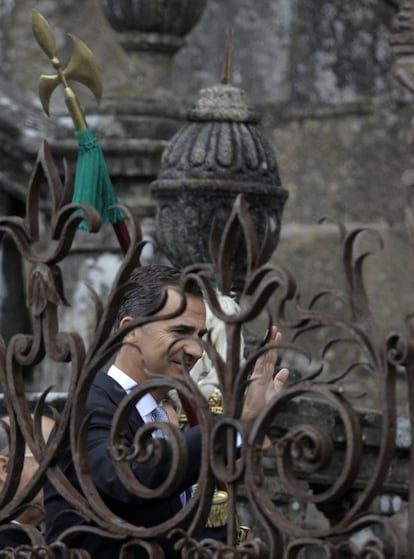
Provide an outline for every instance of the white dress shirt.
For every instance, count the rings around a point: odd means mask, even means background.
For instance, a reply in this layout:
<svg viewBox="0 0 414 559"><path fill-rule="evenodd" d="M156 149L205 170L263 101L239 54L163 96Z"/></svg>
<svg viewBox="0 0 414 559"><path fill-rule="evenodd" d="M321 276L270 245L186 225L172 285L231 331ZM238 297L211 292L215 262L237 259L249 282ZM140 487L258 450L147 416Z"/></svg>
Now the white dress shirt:
<svg viewBox="0 0 414 559"><path fill-rule="evenodd" d="M154 398L150 393L147 393L136 402L136 408L145 423L153 422L151 414L158 404ZM107 374L117 382L125 391L128 394L139 384L120 369L113 364L108 371Z"/></svg>

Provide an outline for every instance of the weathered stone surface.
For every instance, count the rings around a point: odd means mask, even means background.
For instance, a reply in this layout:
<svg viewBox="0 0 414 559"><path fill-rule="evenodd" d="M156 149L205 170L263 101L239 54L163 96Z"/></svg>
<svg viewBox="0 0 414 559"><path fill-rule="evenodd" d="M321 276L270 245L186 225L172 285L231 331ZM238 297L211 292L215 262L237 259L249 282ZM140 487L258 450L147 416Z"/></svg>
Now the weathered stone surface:
<svg viewBox="0 0 414 559"><path fill-rule="evenodd" d="M209 88L202 89L195 108L190 112L187 122L169 142L163 154L161 166L157 179L152 184L152 193L157 202L156 237L160 248L173 264L180 268L199 262L210 262L209 245L214 224L214 233L217 239L221 237L238 195L242 193L249 208L259 242L264 244L265 230L269 228L269 241L267 251L262 257L268 259L278 243L282 211L288 193L282 188L272 147L261 134L256 115L252 112L243 91L230 85L219 84ZM239 293L244 283L246 268L246 250L240 230L238 230L233 252L234 268L233 289Z"/></svg>
<svg viewBox="0 0 414 559"><path fill-rule="evenodd" d="M392 113L381 107L372 106L364 113L351 113L322 118L291 119L285 122L279 121L271 132L276 150L282 181L290 196L284 215L284 223L315 224L322 218L346 221L370 222L383 219L394 228L401 230L404 226L403 210L407 196L401 179L404 168L408 163L412 147L407 142L408 124L411 114L410 108L396 107Z"/></svg>
<svg viewBox="0 0 414 559"><path fill-rule="evenodd" d="M188 45L177 54L172 71L172 87L183 96L190 96L195 99L200 88L217 83L224 59L226 36L230 29L233 33L233 67L231 80L232 84L245 90L254 102L259 105L266 102L282 102L288 99L290 86L289 82L290 50L294 37L292 33L296 8L295 3L288 0L262 0L260 6L252 0L242 0L223 3L218 0L210 0L201 20L188 38ZM188 68L191 68L191 80L188 79Z"/></svg>

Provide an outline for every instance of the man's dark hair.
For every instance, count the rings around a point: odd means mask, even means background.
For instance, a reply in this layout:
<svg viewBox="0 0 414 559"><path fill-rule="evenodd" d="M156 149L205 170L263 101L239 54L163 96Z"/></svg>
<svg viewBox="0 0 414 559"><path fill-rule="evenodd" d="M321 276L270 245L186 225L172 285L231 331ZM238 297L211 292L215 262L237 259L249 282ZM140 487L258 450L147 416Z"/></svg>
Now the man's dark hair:
<svg viewBox="0 0 414 559"><path fill-rule="evenodd" d="M154 264L134 269L129 278L127 287L123 298L119 307L117 315L116 325L118 327L123 317L128 316L135 318L152 315L159 307L165 295L165 289L168 287L178 287L182 289L184 293L201 297L202 293L199 287L195 281L190 281L182 282L182 276L181 271L171 266Z"/></svg>

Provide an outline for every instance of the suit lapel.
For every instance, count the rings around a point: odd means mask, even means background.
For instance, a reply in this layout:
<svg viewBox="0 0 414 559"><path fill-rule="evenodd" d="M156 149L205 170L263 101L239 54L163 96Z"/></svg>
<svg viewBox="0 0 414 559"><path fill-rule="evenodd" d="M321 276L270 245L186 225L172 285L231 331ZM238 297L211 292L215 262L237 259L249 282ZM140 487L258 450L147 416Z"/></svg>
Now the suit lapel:
<svg viewBox="0 0 414 559"><path fill-rule="evenodd" d="M94 384L104 391L111 402L118 408L122 401L126 396L125 390L111 377L104 373L99 373L95 379ZM128 425L131 431L132 437L139 428L145 423L134 405L128 420Z"/></svg>

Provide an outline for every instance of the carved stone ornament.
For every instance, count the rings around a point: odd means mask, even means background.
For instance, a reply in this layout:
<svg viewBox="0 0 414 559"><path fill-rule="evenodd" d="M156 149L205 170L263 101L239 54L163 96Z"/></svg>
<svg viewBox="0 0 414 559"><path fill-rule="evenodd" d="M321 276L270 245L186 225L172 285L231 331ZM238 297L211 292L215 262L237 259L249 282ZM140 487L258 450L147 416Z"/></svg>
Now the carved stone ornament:
<svg viewBox="0 0 414 559"><path fill-rule="evenodd" d="M206 5L206 0L100 0L101 6L106 17L113 28L120 33L120 42L126 50L158 50L172 53L179 49L184 43L184 36L190 31L200 18Z"/></svg>
<svg viewBox="0 0 414 559"><path fill-rule="evenodd" d="M200 262L210 262L210 237L214 228L216 237L221 235L235 199L239 194L243 195L249 207L259 243L268 235L271 239L266 249L268 259L278 244L283 208L288 195L281 185L274 151L258 129L259 118L249 107L243 90L227 84L221 84L201 90L196 107L188 114L188 121L171 140L164 152L158 179L152 183L152 194L158 203L157 216L157 239L160 248L174 265L181 267ZM246 254L239 247L234 254L234 289L238 292L240 276L244 275Z"/></svg>

